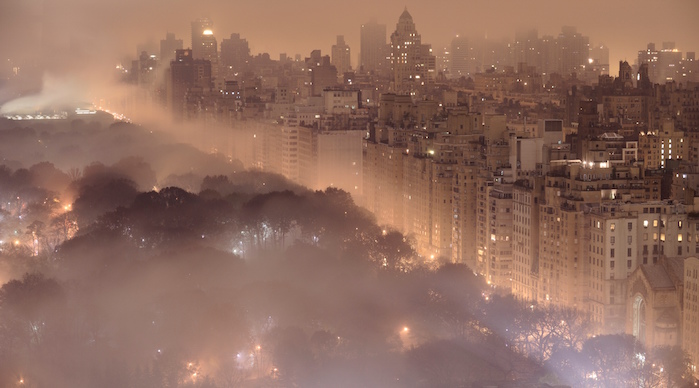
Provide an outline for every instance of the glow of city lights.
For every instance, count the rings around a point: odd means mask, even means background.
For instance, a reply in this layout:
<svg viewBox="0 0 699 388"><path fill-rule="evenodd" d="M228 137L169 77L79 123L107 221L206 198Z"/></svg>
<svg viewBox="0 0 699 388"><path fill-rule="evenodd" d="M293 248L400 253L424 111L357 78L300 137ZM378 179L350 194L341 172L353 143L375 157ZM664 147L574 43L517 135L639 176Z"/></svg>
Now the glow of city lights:
<svg viewBox="0 0 699 388"><path fill-rule="evenodd" d="M209 29L207 29L203 31L203 35L208 36L209 36L213 35L213 31Z"/></svg>

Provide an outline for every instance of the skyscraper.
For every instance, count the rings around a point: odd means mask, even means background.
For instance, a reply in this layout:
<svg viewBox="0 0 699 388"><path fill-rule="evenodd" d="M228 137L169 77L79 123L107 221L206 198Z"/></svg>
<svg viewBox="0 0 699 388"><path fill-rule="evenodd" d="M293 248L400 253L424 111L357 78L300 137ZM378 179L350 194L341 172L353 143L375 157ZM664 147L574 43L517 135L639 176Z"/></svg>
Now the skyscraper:
<svg viewBox="0 0 699 388"><path fill-rule="evenodd" d="M221 43L221 48L220 57L222 66L224 70L223 75L226 77L245 70L250 58L250 51L248 43L246 39L241 38L239 34L233 32L229 39L223 39Z"/></svg>
<svg viewBox="0 0 699 388"><path fill-rule="evenodd" d="M202 18L192 22L191 39L192 57L195 59L211 59L204 57L210 55L211 51L211 43L212 37L214 42L214 52L216 51L215 38L213 38L213 22L207 18Z"/></svg>
<svg viewBox="0 0 699 388"><path fill-rule="evenodd" d="M666 82L674 80L678 75L678 71L681 67L682 53L676 49L674 42L662 42L662 50L656 50L655 43L649 43L646 50L638 52L637 65L648 64L648 73L650 80L654 83L664 84Z"/></svg>
<svg viewBox="0 0 699 388"><path fill-rule="evenodd" d="M450 57L450 73L452 78L459 78L463 76L469 77L469 42L467 38L462 36L457 35L451 42Z"/></svg>
<svg viewBox="0 0 699 388"><path fill-rule="evenodd" d="M161 63L168 64L175 59L176 50L183 50L183 39L176 39L175 34L167 32L165 39L160 41L160 57Z"/></svg>
<svg viewBox="0 0 699 388"><path fill-rule="evenodd" d="M213 32L213 22L207 18L203 18L192 22L192 58L196 60L199 59L208 60L211 64L211 78L217 81L222 81L218 76L219 72L218 49L218 44Z"/></svg>
<svg viewBox="0 0 699 388"><path fill-rule="evenodd" d="M351 70L351 57L350 48L345 42L343 35L338 35L336 44L332 46L331 59L331 63L336 67L339 77L342 78L344 73Z"/></svg>
<svg viewBox="0 0 699 388"><path fill-rule="evenodd" d="M577 73L582 70L582 66L588 64L589 56L589 38L577 32L576 27L568 26L564 26L556 41L556 46L558 57L558 70L561 75L567 76L573 73Z"/></svg>
<svg viewBox="0 0 699 388"><path fill-rule="evenodd" d="M535 29L530 29L528 30L518 30L515 34L515 41L512 46L513 52L513 64L516 68L520 62L532 66L537 66L539 61L539 46L538 31Z"/></svg>
<svg viewBox="0 0 699 388"><path fill-rule="evenodd" d="M391 36L391 61L393 74L394 90L403 92L412 91L419 87L433 82L435 77L436 59L432 52L431 46L426 44L422 44L420 35L418 34L412 17L406 8L401 15L397 24L395 32Z"/></svg>
<svg viewBox="0 0 699 388"><path fill-rule="evenodd" d="M183 117L186 106L186 98L188 93L193 89L197 89L201 91L206 91L211 89L211 82L212 76L211 63L207 60L198 59L198 60L193 59L192 50L188 49L176 51L175 59L170 64L169 74L167 79L168 85L167 102L176 117Z"/></svg>
<svg viewBox="0 0 699 388"><path fill-rule="evenodd" d="M366 72L385 70L386 62L386 58L388 54L386 39L386 25L376 23L375 20L362 25L360 32L360 57L358 70Z"/></svg>

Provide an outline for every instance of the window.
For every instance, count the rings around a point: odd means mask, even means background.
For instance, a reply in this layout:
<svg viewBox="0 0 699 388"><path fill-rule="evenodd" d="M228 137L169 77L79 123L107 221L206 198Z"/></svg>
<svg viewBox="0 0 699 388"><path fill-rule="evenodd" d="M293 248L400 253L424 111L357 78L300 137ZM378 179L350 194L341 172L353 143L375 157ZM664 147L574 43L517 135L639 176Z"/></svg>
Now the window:
<svg viewBox="0 0 699 388"><path fill-rule="evenodd" d="M612 248L610 251L610 257L614 258L615 256L615 249Z"/></svg>
<svg viewBox="0 0 699 388"><path fill-rule="evenodd" d="M627 267L629 270L632 266L632 260L627 260Z"/></svg>
<svg viewBox="0 0 699 388"><path fill-rule="evenodd" d="M683 236L682 234L678 234L677 236L677 240L678 242L682 242L683 240Z"/></svg>
<svg viewBox="0 0 699 388"><path fill-rule="evenodd" d="M627 225L627 227L628 231L632 231L633 227L633 223L632 222L628 222Z"/></svg>
<svg viewBox="0 0 699 388"><path fill-rule="evenodd" d="M682 246L678 246L677 249L677 255L682 255Z"/></svg>
<svg viewBox="0 0 699 388"><path fill-rule="evenodd" d="M615 268L615 263L614 261L610 261L610 268L613 268L611 269Z"/></svg>
<svg viewBox="0 0 699 388"><path fill-rule="evenodd" d="M611 231L615 231L615 223L611 223L610 225L610 229Z"/></svg>
<svg viewBox="0 0 699 388"><path fill-rule="evenodd" d="M644 220L643 222L643 226L646 228L647 228L649 224L648 220Z"/></svg>
<svg viewBox="0 0 699 388"><path fill-rule="evenodd" d="M610 243L613 244L615 243L615 236L611 236L610 239Z"/></svg>
<svg viewBox="0 0 699 388"><path fill-rule="evenodd" d="M632 236L627 236L627 244L632 244Z"/></svg>
<svg viewBox="0 0 699 388"><path fill-rule="evenodd" d="M628 248L627 251L627 257L631 257L632 255L632 248Z"/></svg>
<svg viewBox="0 0 699 388"><path fill-rule="evenodd" d="M658 225L658 220L656 219L657 220L653 220L653 227L657 227Z"/></svg>

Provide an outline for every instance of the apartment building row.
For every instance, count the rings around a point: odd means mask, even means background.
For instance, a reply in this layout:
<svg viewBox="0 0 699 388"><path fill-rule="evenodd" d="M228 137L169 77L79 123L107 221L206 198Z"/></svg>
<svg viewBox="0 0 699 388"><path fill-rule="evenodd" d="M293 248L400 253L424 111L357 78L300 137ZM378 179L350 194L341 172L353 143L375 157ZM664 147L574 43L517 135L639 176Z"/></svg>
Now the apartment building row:
<svg viewBox="0 0 699 388"><path fill-rule="evenodd" d="M689 142L670 120L629 137L612 131L595 137L574 135L575 148L566 142L561 120L541 120L533 136L508 130L503 116L474 113L458 108L429 114L429 102L405 102L401 96L388 95L381 99L378 123L364 142L364 205L376 215L379 223L391 225L411 237L416 249L428 260L438 257L467 264L486 279L496 292L511 293L521 300L574 308L589 312L599 333L630 332L650 346L680 344L691 339L682 330L696 330L682 322L695 322L693 306L682 294L691 280L682 275L685 260L699 254L699 220L694 201L696 170L688 164ZM643 331L633 331L633 316L644 315ZM646 280L648 291L640 292L631 282L638 277ZM674 296L651 301L649 296L658 290ZM631 302L640 295L646 295L642 310Z"/></svg>

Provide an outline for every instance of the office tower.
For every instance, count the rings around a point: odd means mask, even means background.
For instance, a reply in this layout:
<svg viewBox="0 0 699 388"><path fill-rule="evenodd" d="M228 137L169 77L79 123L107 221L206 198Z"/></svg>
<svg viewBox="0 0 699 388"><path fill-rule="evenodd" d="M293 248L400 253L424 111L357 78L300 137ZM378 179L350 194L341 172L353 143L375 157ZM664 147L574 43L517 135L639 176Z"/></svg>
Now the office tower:
<svg viewBox="0 0 699 388"><path fill-rule="evenodd" d="M229 39L222 39L220 57L222 67L224 70L223 75L227 77L246 70L248 64L250 59L250 50L247 40L240 37L240 34L232 33Z"/></svg>
<svg viewBox="0 0 699 388"><path fill-rule="evenodd" d="M360 55L359 70L364 72L381 71L385 69L387 60L388 51L388 47L386 43L386 25L377 23L374 21L362 25L360 32Z"/></svg>
<svg viewBox="0 0 699 388"><path fill-rule="evenodd" d="M395 32L391 36L391 60L393 75L394 89L397 91L413 91L419 87L433 82L435 77L436 59L432 52L431 45L422 44L421 37L417 31L412 17L406 8L401 15L397 24Z"/></svg>
<svg viewBox="0 0 699 388"><path fill-rule="evenodd" d="M343 35L338 35L336 44L332 46L331 59L331 63L336 67L338 75L341 79L346 71L347 72L351 70L351 61L350 48L345 42Z"/></svg>
<svg viewBox="0 0 699 388"><path fill-rule="evenodd" d="M160 61L167 66L171 61L175 59L176 50L183 50L183 39L176 39L175 34L167 32L166 38L160 41Z"/></svg>
<svg viewBox="0 0 699 388"><path fill-rule="evenodd" d="M468 38L458 35L451 41L450 58L450 73L453 78L467 77L470 75L469 57L470 52L469 47L469 43Z"/></svg>

